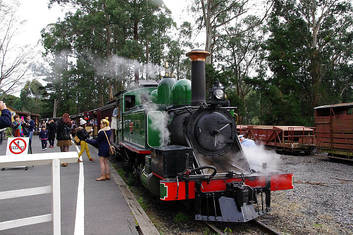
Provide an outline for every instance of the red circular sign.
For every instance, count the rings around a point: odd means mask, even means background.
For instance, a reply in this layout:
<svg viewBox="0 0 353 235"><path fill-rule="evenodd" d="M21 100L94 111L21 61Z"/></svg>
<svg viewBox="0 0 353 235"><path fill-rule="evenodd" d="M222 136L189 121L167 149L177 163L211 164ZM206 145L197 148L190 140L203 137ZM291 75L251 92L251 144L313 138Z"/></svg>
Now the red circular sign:
<svg viewBox="0 0 353 235"><path fill-rule="evenodd" d="M12 140L9 145L9 149L11 153L15 154L19 154L23 153L26 149L27 145L26 141L20 138L15 138L17 139ZM16 143L16 141L24 142L23 143L24 147L21 147L19 143L19 142ZM14 148L15 150L12 149L12 148L13 144L15 148Z"/></svg>

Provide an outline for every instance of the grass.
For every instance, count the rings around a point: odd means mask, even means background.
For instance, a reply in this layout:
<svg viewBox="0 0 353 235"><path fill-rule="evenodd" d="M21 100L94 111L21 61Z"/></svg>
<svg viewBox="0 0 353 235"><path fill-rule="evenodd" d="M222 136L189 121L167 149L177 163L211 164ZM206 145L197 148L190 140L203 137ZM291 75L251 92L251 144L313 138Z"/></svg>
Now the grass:
<svg viewBox="0 0 353 235"><path fill-rule="evenodd" d="M214 235L217 234L213 231L209 229L211 228L205 227L202 232L203 235Z"/></svg>
<svg viewBox="0 0 353 235"><path fill-rule="evenodd" d="M315 229L321 229L323 225L321 224L314 223L313 226Z"/></svg>
<svg viewBox="0 0 353 235"><path fill-rule="evenodd" d="M175 223L184 223L190 220L189 216L181 212L178 212L174 217L174 219L173 219Z"/></svg>
<svg viewBox="0 0 353 235"><path fill-rule="evenodd" d="M139 204L140 204L144 211L145 209L145 211L151 206L149 204L144 198L140 196L137 200Z"/></svg>

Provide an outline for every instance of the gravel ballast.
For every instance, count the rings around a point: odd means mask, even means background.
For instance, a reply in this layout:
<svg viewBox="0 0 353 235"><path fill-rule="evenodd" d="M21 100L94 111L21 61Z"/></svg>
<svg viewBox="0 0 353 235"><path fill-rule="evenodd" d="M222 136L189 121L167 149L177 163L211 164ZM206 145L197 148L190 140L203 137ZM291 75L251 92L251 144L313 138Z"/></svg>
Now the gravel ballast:
<svg viewBox="0 0 353 235"><path fill-rule="evenodd" d="M353 234L353 164L350 162L329 160L327 157L313 156L301 156L281 155L280 168L286 171L294 174L294 190L273 192L272 197L272 211L260 219L284 233L297 234L318 234Z"/></svg>
<svg viewBox="0 0 353 235"><path fill-rule="evenodd" d="M271 199L271 211L267 214L258 218L258 220L273 228L283 234L353 234L353 163L342 161L331 161L327 157L313 156L276 155L280 159L278 169L286 173L293 173L294 177L293 182L294 186L294 190L278 191L272 192ZM152 196L140 186L133 188L135 195L161 234L212 234L212 231L208 229L203 222L198 222L193 220L193 214L183 203L175 203L165 204ZM231 228L229 234L264 234L249 223L243 224L230 224L225 226Z"/></svg>

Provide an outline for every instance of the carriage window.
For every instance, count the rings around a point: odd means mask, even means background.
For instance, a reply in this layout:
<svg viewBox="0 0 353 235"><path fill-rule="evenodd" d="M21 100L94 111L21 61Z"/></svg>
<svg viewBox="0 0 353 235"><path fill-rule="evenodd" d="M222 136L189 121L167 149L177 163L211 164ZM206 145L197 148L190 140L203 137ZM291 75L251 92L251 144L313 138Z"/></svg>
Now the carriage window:
<svg viewBox="0 0 353 235"><path fill-rule="evenodd" d="M125 109L127 110L133 108L135 105L135 96L133 95L126 95L125 98Z"/></svg>
<svg viewBox="0 0 353 235"><path fill-rule="evenodd" d="M353 113L353 108L349 108L347 111L347 115L352 115Z"/></svg>

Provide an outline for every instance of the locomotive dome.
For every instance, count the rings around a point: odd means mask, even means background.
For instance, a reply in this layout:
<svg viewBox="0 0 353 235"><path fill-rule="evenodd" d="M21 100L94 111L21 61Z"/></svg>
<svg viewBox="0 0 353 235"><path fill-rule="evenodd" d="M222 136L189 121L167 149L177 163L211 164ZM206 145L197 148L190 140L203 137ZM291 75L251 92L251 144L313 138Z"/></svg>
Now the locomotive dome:
<svg viewBox="0 0 353 235"><path fill-rule="evenodd" d="M169 105L172 103L171 96L172 89L176 81L174 78L168 78L168 77L162 79L158 86L158 103L160 104L164 104Z"/></svg>
<svg viewBox="0 0 353 235"><path fill-rule="evenodd" d="M181 79L175 83L172 89L172 103L175 105L190 105L191 103L191 81L186 79Z"/></svg>

